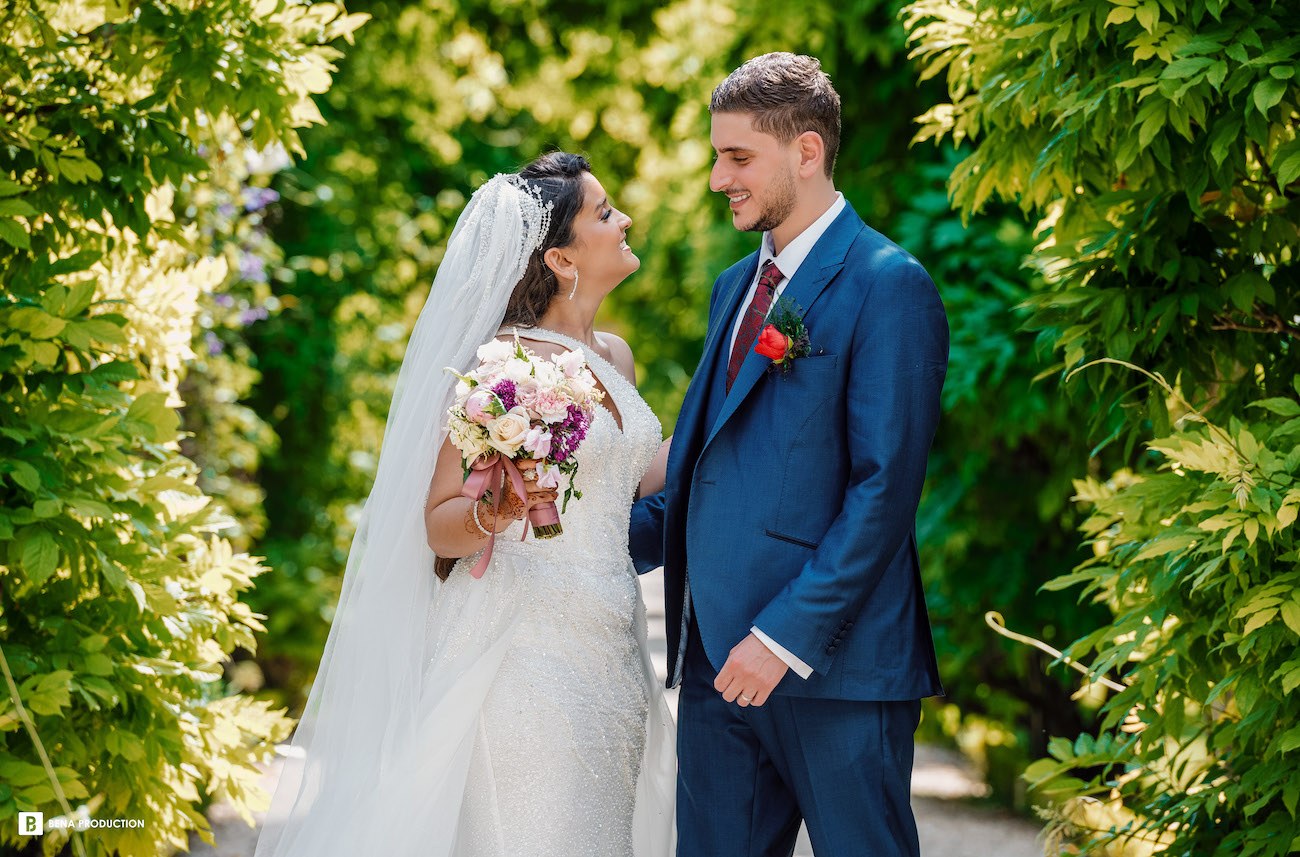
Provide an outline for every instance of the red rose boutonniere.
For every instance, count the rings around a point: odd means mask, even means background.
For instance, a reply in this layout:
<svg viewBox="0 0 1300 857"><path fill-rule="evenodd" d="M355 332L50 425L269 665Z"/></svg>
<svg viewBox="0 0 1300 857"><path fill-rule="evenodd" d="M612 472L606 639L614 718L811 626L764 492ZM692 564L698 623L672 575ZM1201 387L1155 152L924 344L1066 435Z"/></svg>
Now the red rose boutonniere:
<svg viewBox="0 0 1300 857"><path fill-rule="evenodd" d="M795 359L806 356L810 353L810 343L808 333L802 318L802 310L788 298L782 296L774 304L768 315L766 324L755 341L754 350L761 355L770 358L772 362L768 369L779 369L784 373L789 371Z"/></svg>

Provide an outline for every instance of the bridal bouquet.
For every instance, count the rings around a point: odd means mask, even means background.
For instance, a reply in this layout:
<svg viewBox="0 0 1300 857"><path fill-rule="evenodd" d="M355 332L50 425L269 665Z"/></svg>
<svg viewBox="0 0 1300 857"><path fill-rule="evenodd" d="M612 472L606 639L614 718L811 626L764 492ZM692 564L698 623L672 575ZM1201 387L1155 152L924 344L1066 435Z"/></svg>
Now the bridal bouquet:
<svg viewBox="0 0 1300 857"><path fill-rule="evenodd" d="M451 370L460 380L455 401L448 413L448 437L462 454L466 480L463 494L478 501L506 476L522 500L525 496L524 480L537 482L540 487L558 490L561 474L570 477L564 495L565 508L570 497L582 497L572 484L578 467L574 454L584 438L603 394L596 387L596 381L581 352L567 351L548 361L516 342L493 340L477 349L481 365L465 376ZM550 538L563 532L554 502L534 506L528 513L535 537Z"/></svg>

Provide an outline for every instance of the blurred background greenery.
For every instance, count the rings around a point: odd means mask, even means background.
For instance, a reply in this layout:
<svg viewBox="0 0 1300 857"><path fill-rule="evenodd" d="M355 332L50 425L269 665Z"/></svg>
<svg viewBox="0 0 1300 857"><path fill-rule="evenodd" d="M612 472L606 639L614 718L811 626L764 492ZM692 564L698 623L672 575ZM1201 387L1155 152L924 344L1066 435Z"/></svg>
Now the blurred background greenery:
<svg viewBox="0 0 1300 857"><path fill-rule="evenodd" d="M940 82L923 82L907 57L900 1L804 2L693 0L672 3L408 2L351 2L348 10L372 15L342 59L332 88L316 100L327 123L302 132L306 154L270 182L281 197L265 211L278 253L255 272L269 281L278 309L240 331L260 380L238 398L266 426L260 467L247 483L264 494L254 548L273 569L247 598L269 627L255 661L234 667L242 681L293 706L300 705L325 637L356 515L372 480L388 400L404 346L459 210L478 183L555 148L587 154L612 197L634 219L629 238L643 266L607 300L600 322L633 345L641 388L669 434L702 346L708 295L717 273L756 246L757 235L736 233L718 196L709 193L708 99L713 87L745 58L774 49L818 55L842 95L844 131L835 182L864 219L918 256L940 286L953 332L950 371L919 524L927 594L948 696L929 703L924 737L958 742L988 767L998 798L1013 803L1017 771L1056 734L1076 734L1092 714L1070 698L1079 685L1037 652L997 638L984 625L983 612L998 609L1014 625L1062 645L1095 627L1102 617L1067 594L1039 593L1038 586L1078 561L1069 476L1087 470L1089 451L1081 421L1048 383L1032 383L1042 366L1018 305L1040 285L1022 262L1034 239L1017 210L996 207L964 224L948 203L945 184L960 156L950 148L911 144L918 117L946 95Z"/></svg>

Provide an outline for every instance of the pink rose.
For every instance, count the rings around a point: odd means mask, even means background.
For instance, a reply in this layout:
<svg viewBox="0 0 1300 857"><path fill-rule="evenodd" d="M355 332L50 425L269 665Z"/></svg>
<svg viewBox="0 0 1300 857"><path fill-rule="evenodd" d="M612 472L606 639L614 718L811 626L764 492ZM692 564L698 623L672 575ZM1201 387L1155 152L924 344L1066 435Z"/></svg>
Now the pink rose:
<svg viewBox="0 0 1300 857"><path fill-rule="evenodd" d="M517 383L515 389L517 401L521 404L531 409L535 409L535 404L538 394L542 391L542 386L534 378L530 378L522 382Z"/></svg>

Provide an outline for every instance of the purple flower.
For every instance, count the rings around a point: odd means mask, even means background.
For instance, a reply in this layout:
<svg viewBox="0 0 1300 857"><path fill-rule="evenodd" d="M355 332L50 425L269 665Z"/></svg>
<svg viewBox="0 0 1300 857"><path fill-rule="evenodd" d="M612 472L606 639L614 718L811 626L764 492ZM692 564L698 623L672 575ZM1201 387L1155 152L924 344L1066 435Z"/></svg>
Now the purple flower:
<svg viewBox="0 0 1300 857"><path fill-rule="evenodd" d="M217 212L220 216L228 218L233 217L236 211L235 206L229 203L223 203L217 207Z"/></svg>
<svg viewBox="0 0 1300 857"><path fill-rule="evenodd" d="M492 390L500 400L502 404L507 411L513 408L518 404L517 399L516 388L514 382L507 379L503 379L494 386Z"/></svg>
<svg viewBox="0 0 1300 857"><path fill-rule="evenodd" d="M241 278L246 281L257 282L268 282L264 259L254 253L242 253L239 262L239 269Z"/></svg>
<svg viewBox="0 0 1300 857"><path fill-rule="evenodd" d="M224 307L228 307L233 306L234 302L233 296L226 294L218 294L214 296L214 300L217 305Z"/></svg>
<svg viewBox="0 0 1300 857"><path fill-rule="evenodd" d="M248 325L260 320L266 319L269 314L267 309L263 306L243 310L238 317L241 325Z"/></svg>
<svg viewBox="0 0 1300 857"><path fill-rule="evenodd" d="M558 463L566 462L585 439L589 425L588 417L577 405L570 405L564 420L553 429L554 436L551 453L551 458Z"/></svg>
<svg viewBox="0 0 1300 857"><path fill-rule="evenodd" d="M224 350L224 345L212 331L207 331L205 335L205 341L209 356L215 356L221 354Z"/></svg>
<svg viewBox="0 0 1300 857"><path fill-rule="evenodd" d="M246 187L243 192L244 207L246 212L255 212L280 199L280 194L273 189L257 187Z"/></svg>

